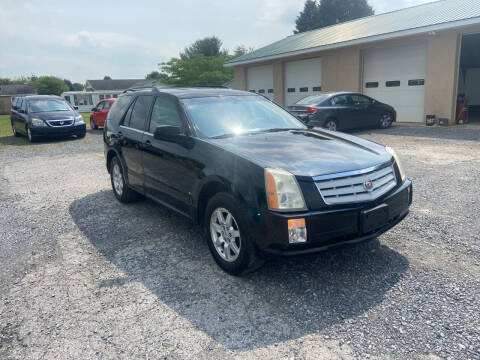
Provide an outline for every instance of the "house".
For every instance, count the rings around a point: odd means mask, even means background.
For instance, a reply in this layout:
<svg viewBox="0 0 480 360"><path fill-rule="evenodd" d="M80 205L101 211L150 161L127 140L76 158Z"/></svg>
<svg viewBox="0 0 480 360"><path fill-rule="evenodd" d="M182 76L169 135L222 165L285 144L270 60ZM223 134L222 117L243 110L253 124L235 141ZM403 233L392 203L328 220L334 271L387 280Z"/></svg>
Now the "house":
<svg viewBox="0 0 480 360"><path fill-rule="evenodd" d="M388 13L380 14L290 36L227 62L225 66L234 67L235 88L264 94L282 105L289 105L306 96L321 92L342 91L360 92L395 107L398 114L398 121L422 123L428 114L447 119L449 124L455 124L457 98L467 97L471 114L480 109L480 2L476 0L441 0Z"/></svg>
<svg viewBox="0 0 480 360"><path fill-rule="evenodd" d="M32 85L20 84L10 84L8 85L0 85L0 114L9 114L11 107L11 102L12 98L16 96L29 95L35 94L35 90Z"/></svg>
<svg viewBox="0 0 480 360"><path fill-rule="evenodd" d="M85 84L85 91L68 91L61 94L62 97L74 106L76 106L80 112L90 112L93 107L97 105L100 100L111 98L117 98L119 94L128 88L142 86L147 86L153 83L153 80L137 79L110 79L108 80L87 80ZM157 86L161 86L163 85L156 82Z"/></svg>

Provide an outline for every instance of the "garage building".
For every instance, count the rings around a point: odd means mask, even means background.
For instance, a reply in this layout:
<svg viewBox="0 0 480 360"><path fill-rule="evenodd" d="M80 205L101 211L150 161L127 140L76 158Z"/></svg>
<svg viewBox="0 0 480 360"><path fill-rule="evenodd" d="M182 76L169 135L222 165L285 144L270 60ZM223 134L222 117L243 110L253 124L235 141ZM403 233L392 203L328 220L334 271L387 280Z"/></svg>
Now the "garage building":
<svg viewBox="0 0 480 360"><path fill-rule="evenodd" d="M468 101L470 121L480 120L480 2L476 0L442 0L435 2L356 20L291 36L227 62L226 66L234 66L235 88L263 94L283 105L289 105L306 96L321 92L342 91L360 92L395 107L397 111L397 121L421 123L430 115L448 120L449 124L455 124L457 116L457 102Z"/></svg>

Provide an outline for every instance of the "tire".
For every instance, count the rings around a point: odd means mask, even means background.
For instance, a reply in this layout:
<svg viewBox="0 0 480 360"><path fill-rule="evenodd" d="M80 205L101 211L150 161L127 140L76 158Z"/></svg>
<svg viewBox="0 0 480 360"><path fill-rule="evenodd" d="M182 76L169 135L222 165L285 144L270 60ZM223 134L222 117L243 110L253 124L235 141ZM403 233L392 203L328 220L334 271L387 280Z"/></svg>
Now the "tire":
<svg viewBox="0 0 480 360"><path fill-rule="evenodd" d="M93 118L90 118L90 127L93 131L94 130L98 129L98 126L94 123Z"/></svg>
<svg viewBox="0 0 480 360"><path fill-rule="evenodd" d="M209 200L205 213L204 224L204 234L209 248L215 261L223 270L232 275L241 275L256 270L265 262L257 257L256 250L252 242L245 217L246 209L238 203L233 196L227 193L218 193Z"/></svg>
<svg viewBox="0 0 480 360"><path fill-rule="evenodd" d="M78 135L77 136L78 139L84 138L86 135L86 133L84 132Z"/></svg>
<svg viewBox="0 0 480 360"><path fill-rule="evenodd" d="M385 113L381 115L379 122L379 127L383 129L386 129L390 127L393 121L392 115L389 113Z"/></svg>
<svg viewBox="0 0 480 360"><path fill-rule="evenodd" d="M12 122L12 131L14 136L16 137L20 137L20 135L16 130L14 125L13 124Z"/></svg>
<svg viewBox="0 0 480 360"><path fill-rule="evenodd" d="M337 131L338 129L338 123L336 119L330 118L331 119L327 119L324 124L323 127L331 131Z"/></svg>
<svg viewBox="0 0 480 360"><path fill-rule="evenodd" d="M115 196L120 202L124 203L128 203L136 200L139 198L139 194L130 188L125 180L124 169L119 159L115 156L111 161L110 168L111 182L113 191Z"/></svg>
<svg viewBox="0 0 480 360"><path fill-rule="evenodd" d="M26 130L26 132L27 138L30 143L32 143L36 141L36 137L34 136L33 135L29 127L27 125Z"/></svg>

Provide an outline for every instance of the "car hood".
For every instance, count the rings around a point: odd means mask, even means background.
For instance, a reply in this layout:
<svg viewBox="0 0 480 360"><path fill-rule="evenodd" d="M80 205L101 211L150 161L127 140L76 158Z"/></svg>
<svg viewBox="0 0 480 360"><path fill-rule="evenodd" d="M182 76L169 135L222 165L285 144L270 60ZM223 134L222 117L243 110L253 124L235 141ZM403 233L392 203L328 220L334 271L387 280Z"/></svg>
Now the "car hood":
<svg viewBox="0 0 480 360"><path fill-rule="evenodd" d="M306 180L314 176L357 170L367 168L390 161L392 157L385 150L384 146L353 136L337 132L332 132L316 129L311 130L289 131L270 133L260 133L221 139L211 139L210 141L226 150L243 157L265 168L277 168L286 170L300 178Z"/></svg>
<svg viewBox="0 0 480 360"><path fill-rule="evenodd" d="M68 119L72 119L76 116L74 112L72 111L54 111L52 112L45 112L31 113L31 117L34 117L39 118L43 120L53 120Z"/></svg>

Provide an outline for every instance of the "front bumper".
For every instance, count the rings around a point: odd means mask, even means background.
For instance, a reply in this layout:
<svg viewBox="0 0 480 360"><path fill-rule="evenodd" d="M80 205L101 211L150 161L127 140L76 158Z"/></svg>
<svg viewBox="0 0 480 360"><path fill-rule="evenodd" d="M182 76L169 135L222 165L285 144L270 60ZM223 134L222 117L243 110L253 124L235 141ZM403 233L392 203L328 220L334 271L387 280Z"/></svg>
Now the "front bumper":
<svg viewBox="0 0 480 360"><path fill-rule="evenodd" d="M51 126L35 127L31 128L32 135L36 137L52 137L59 136L59 137L63 136L84 135L86 132L86 124L85 123L81 124L75 124L70 126L58 127Z"/></svg>
<svg viewBox="0 0 480 360"><path fill-rule="evenodd" d="M341 245L366 241L382 234L400 222L407 216L412 199L412 184L410 180L406 180L401 186L387 195L373 202L361 204L353 204L349 207L345 207L298 213L281 213L268 211L258 217L257 223L253 227L252 235L259 250L275 255L288 256L315 252ZM290 244L288 240L287 221L295 218L305 218L307 230L307 242L300 244ZM385 217L373 227L364 225L364 211L383 206L387 211Z"/></svg>

